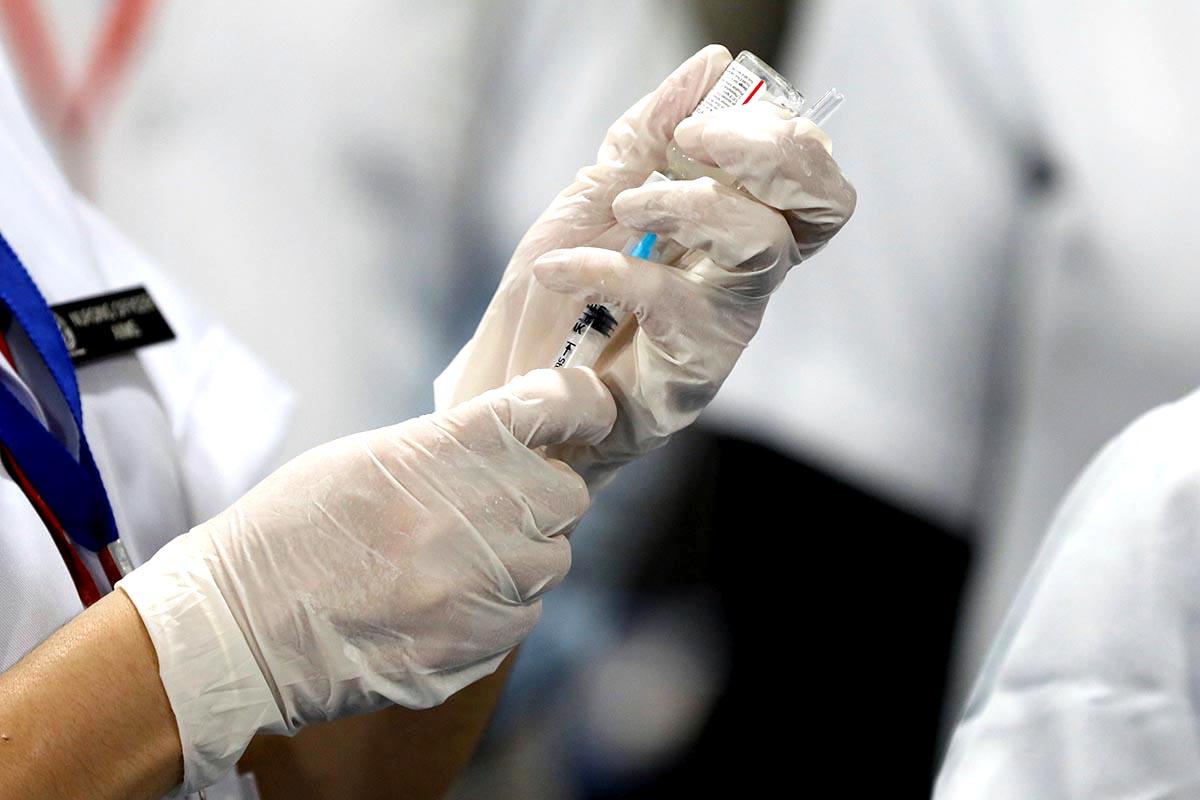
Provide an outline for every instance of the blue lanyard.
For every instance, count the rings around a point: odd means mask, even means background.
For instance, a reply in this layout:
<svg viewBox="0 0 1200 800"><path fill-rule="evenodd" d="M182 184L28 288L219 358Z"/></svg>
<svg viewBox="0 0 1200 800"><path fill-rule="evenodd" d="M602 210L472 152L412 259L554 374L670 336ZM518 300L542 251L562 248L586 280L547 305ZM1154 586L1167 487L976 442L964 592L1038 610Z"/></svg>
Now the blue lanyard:
<svg viewBox="0 0 1200 800"><path fill-rule="evenodd" d="M61 395L70 409L79 437L79 455L78 459L24 406L7 386L0 387L0 440L9 450L40 496L48 505L72 539L87 549L97 552L117 539L117 528L103 482L84 434L81 403L74 367L50 307L6 239L0 234L0 299L29 338L48 369Z"/></svg>

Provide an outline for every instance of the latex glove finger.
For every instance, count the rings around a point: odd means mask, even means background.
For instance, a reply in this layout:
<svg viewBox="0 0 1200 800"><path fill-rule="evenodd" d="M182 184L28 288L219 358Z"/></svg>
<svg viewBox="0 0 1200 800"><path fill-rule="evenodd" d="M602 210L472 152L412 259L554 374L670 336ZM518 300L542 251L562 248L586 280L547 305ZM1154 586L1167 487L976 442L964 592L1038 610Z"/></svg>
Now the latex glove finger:
<svg viewBox="0 0 1200 800"><path fill-rule="evenodd" d="M799 260L791 230L781 214L738 191L721 185L709 177L688 181L657 182L625 191L617 197L613 207L615 218L627 227L641 231L651 231L667 236L685 247L703 252L719 265L748 270L766 269L782 263L785 269Z"/></svg>
<svg viewBox="0 0 1200 800"><path fill-rule="evenodd" d="M687 352L694 358L712 358L720 356L727 345L740 351L752 334L749 328L757 325L757 316L728 313L730 306L762 305L766 300L740 297L700 280L694 275L675 268L628 256L607 249L582 247L548 253L532 265L534 274L541 284L552 291L574 295L586 303L598 303L621 309L636 316L639 328L669 357L680 358ZM696 353L696 342L702 342L710 352Z"/></svg>
<svg viewBox="0 0 1200 800"><path fill-rule="evenodd" d="M726 107L698 116L690 116L682 119L672 135L677 145L693 158L711 166L721 166L717 159L717 154L707 149L715 140L707 138L710 134L702 133L706 128L731 129L747 140L803 137L810 138L820 143L828 155L833 156L833 143L828 134L806 117L793 115L790 111L768 101L755 101L747 105Z"/></svg>
<svg viewBox="0 0 1200 800"><path fill-rule="evenodd" d="M489 543L505 568L517 593L517 603L528 604L555 587L567 576L572 564L571 546L567 537L563 535L554 535L542 541L517 540L514 536Z"/></svg>
<svg viewBox="0 0 1200 800"><path fill-rule="evenodd" d="M578 443L597 443L606 437L615 422L616 409L609 391L592 370L584 368L565 369L539 369L517 377L504 386L488 392L453 409L449 413L476 414L479 405L489 406L504 427L520 442L531 449L570 441Z"/></svg>
<svg viewBox="0 0 1200 800"><path fill-rule="evenodd" d="M454 635L447 635L440 631L434 631L423 640L422 669L434 675L445 672L461 677L461 683L465 686L495 672L505 657L532 632L541 617L542 603L540 598L523 605L515 605L505 611L507 618L503 631L497 631L485 625L465 636L461 630ZM442 691L435 691L404 705L414 709L427 709L444 702L449 695Z"/></svg>
<svg viewBox="0 0 1200 800"><path fill-rule="evenodd" d="M544 544L573 529L592 501L586 484L578 474L563 462L545 457L535 449L568 442L581 445L598 443L608 435L617 417L615 403L605 384L589 369L535 370L438 415L427 416L422 420L445 431L444 446L457 449L459 442L470 441L474 460L488 459L493 478L531 487L529 492L490 499L491 527L523 532L523 536L493 549L513 579L516 597L533 598L557 584L569 566L569 553L530 550L526 547ZM457 478L449 485L438 488L448 498L464 492L467 485ZM442 463L455 458L454 450L432 455ZM523 576L549 578L534 585L525 583ZM535 495L540 499L534 504L527 500Z"/></svg>
<svg viewBox="0 0 1200 800"><path fill-rule="evenodd" d="M664 168L666 148L677 125L691 113L719 78L732 59L728 49L719 45L707 45L678 67L653 91L631 107L610 127L598 153L597 164L626 170L638 181L654 170Z"/></svg>
<svg viewBox="0 0 1200 800"><path fill-rule="evenodd" d="M856 192L829 153L827 138L809 120L801 118L782 119L775 115L741 108L725 110L686 120L675 130L675 140L684 154L727 171L752 195L766 204L784 212L803 256L807 257L831 238L853 214L857 200Z"/></svg>

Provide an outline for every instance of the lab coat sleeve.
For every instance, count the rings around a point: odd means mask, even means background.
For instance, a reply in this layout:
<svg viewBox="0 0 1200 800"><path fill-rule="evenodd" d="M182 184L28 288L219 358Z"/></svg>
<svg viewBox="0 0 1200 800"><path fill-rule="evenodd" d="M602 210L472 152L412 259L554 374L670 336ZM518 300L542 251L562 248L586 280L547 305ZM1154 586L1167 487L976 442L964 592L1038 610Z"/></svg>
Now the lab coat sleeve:
<svg viewBox="0 0 1200 800"><path fill-rule="evenodd" d="M1200 432L1199 393L1145 415L1109 445L1087 469L1061 507L1043 549L991 653L964 716L954 734L937 785L936 798L1023 798L1194 797L1200 794L1200 720L1196 714L1200 682Z"/></svg>
<svg viewBox="0 0 1200 800"><path fill-rule="evenodd" d="M839 162L859 191L857 215L823 252L794 272L771 303L763 328L713 406L720 424L825 462L889 496L955 523L968 514L982 428L992 320L1010 272L1004 262L1012 235L1021 181L1017 110L1021 89L1011 56L989 26L996 13L975 2L834 0L806 5L791 37L795 52L783 65L813 97L833 85L846 92L847 102L828 126ZM1009 94L984 79L995 72L1012 77Z"/></svg>
<svg viewBox="0 0 1200 800"><path fill-rule="evenodd" d="M145 348L137 352L169 421L194 525L216 515L273 469L295 402L290 388L241 343L194 306L172 282L97 211L81 199L78 211L108 285L121 287L144 284L163 311L177 338L166 345Z"/></svg>

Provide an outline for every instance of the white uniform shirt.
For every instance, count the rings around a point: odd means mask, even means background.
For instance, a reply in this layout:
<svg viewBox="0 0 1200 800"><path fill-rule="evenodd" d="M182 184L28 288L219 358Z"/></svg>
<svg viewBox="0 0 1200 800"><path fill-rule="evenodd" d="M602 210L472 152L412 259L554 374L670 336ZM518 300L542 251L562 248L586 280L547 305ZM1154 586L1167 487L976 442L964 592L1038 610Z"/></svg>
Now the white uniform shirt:
<svg viewBox="0 0 1200 800"><path fill-rule="evenodd" d="M443 330L461 326L462 265L454 252L461 217L476 214L475 197L459 202L465 147L472 156L495 135L491 125L471 119L495 40L483 33L504 8L465 0L344 0L338 3L298 3L288 0L159 3L111 114L106 115L92 154L96 206L163 264L164 271L213 308L230 309L229 329L277 368L303 399L284 444L288 455L352 431L384 426L432 409L431 381L460 343L444 339ZM491 275L468 287L490 291Z"/></svg>
<svg viewBox="0 0 1200 800"><path fill-rule="evenodd" d="M205 320L107 223L72 194L40 142L20 101L7 66L0 63L0 228L50 304L140 284L147 286L177 335L177 340L78 368L85 429L109 496L122 539L135 565L144 562L165 542L222 509L264 474L284 429L291 401L289 391L219 327ZM12 478L0 471L0 638L0 668L5 669L82 610L78 593L45 526ZM9 370L1 378L45 415L59 413L46 386L26 385ZM22 357L19 336L13 338L19 365Z"/></svg>
<svg viewBox="0 0 1200 800"><path fill-rule="evenodd" d="M1002 800L1088 798L1192 798L1200 796L1200 593L1200 556L1196 537L1200 516L1200 391L1143 416L1103 450L1077 483L1059 511L1034 568L1001 631L946 755L934 796L940 800Z"/></svg>
<svg viewBox="0 0 1200 800"><path fill-rule="evenodd" d="M203 3L161 3L94 149L95 204L136 240L212 307L241 309L228 326L282 373L303 399L285 447L290 454L347 432L390 424L432 408L431 381L470 335L518 239L581 165L592 162L607 124L693 52L677 33L688 9L651 0L511 0L499 4L464 0L344 0L338 4L265 1L209 0ZM78 14L76 1L58 0L64 19ZM198 237L198 226L218 228L223 236Z"/></svg>
<svg viewBox="0 0 1200 800"><path fill-rule="evenodd" d="M847 104L830 125L837 157L860 192L857 215L824 253L795 272L773 300L765 324L715 403L723 423L828 465L949 522L973 524L982 534L974 604L963 624L969 640L961 675L969 681L1048 525L1055 505L1094 452L1134 417L1199 385L1200 228L1191 214L1200 179L1194 136L1200 122L1199 56L1191 35L1200 19L1200 5L1183 0L1149 3L1085 0L922 0L900 3L865 0L839 0L815 6L794 38L799 57L783 67L812 91L834 84L848 94Z"/></svg>

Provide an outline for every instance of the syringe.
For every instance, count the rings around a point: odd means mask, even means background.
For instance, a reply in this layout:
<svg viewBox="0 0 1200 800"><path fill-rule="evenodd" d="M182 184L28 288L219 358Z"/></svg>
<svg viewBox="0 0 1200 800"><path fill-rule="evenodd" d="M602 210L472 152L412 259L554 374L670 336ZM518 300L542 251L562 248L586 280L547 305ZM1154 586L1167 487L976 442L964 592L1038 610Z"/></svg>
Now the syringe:
<svg viewBox="0 0 1200 800"><path fill-rule="evenodd" d="M554 368L576 366L593 367L615 330L625 317L625 312L619 309L611 309L601 304L588 304L568 335L554 364ZM632 242L625 248L625 254L637 258L650 260L658 238L656 233L648 233L640 239Z"/></svg>
<svg viewBox="0 0 1200 800"><path fill-rule="evenodd" d="M690 116L697 116L724 108L747 104L755 97L768 100L798 115L804 107L804 97L773 69L748 51L743 51L729 66ZM555 361L554 367L594 366L614 332L625 316L624 312L598 304L589 304L574 324ZM685 155L672 140L668 148L666 174L655 172L646 181L692 179L708 175L724 185L740 188L733 177L721 170L698 162ZM844 95L832 88L825 95L801 114L818 126L827 121L844 101ZM653 261L658 242L658 234L652 232L630 239L623 252L628 256Z"/></svg>

